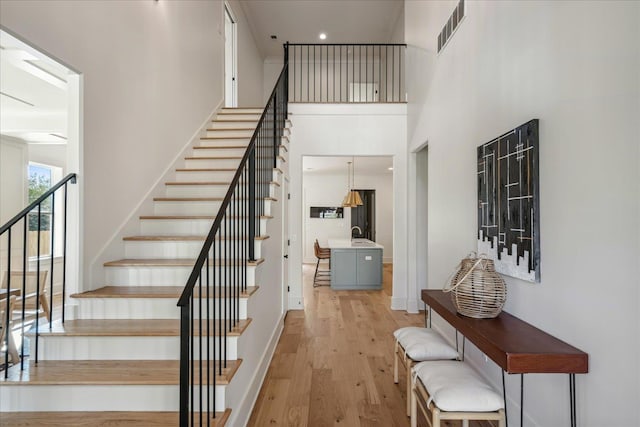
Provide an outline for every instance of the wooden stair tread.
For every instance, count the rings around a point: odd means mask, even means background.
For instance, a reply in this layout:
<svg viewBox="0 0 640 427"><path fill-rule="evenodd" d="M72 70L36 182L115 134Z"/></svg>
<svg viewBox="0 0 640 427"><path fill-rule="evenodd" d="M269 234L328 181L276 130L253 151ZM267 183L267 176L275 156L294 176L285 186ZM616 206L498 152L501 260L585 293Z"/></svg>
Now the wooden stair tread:
<svg viewBox="0 0 640 427"><path fill-rule="evenodd" d="M40 360L37 365L32 362L26 365L25 370L21 372L19 364L9 368L7 380L1 374L0 382L3 386L18 385L179 385L179 360ZM219 362L210 362L210 373L215 375L215 385L228 385L243 360L226 361L227 367L222 369L222 375L218 375ZM199 382L199 364L195 362L195 383Z"/></svg>
<svg viewBox="0 0 640 427"><path fill-rule="evenodd" d="M199 220L203 219L214 220L216 216L208 216L204 215L200 216L196 215L147 215L138 217L142 220ZM261 215L259 219L272 219L274 216L265 215ZM231 216L231 218L246 218L246 216ZM278 183L272 182L275 184L279 185Z"/></svg>
<svg viewBox="0 0 640 427"><path fill-rule="evenodd" d="M240 156L204 156L200 157L185 157L185 160L240 160L243 158Z"/></svg>
<svg viewBox="0 0 640 427"><path fill-rule="evenodd" d="M127 236L122 239L125 241L204 241L207 236L189 235L145 235L143 236ZM248 240L248 236L227 236L223 237L217 236L215 240ZM265 235L263 236L255 236L254 240L266 240L271 236Z"/></svg>
<svg viewBox="0 0 640 427"><path fill-rule="evenodd" d="M236 139L251 140L251 136L225 136L222 135L218 136L208 136L200 137L200 140L207 140L226 139Z"/></svg>
<svg viewBox="0 0 640 427"><path fill-rule="evenodd" d="M98 289L70 295L73 298L165 298L178 299L184 290L184 286L116 286L108 285ZM225 290L229 294L231 288L217 286L215 287L210 287L210 296L224 295ZM248 286L246 290L240 292L239 298L247 298L254 294L259 288L259 286ZM199 295L197 287L195 295Z"/></svg>
<svg viewBox="0 0 640 427"><path fill-rule="evenodd" d="M44 337L51 336L58 336L77 337L82 336L107 337L127 336L131 337L156 336L180 336L180 319L77 319L75 320L66 320L64 324L60 321L54 321L50 329L48 324L39 326L38 331L39 335ZM241 335L251 323L251 319L238 320L236 325L227 331L227 336L236 337ZM221 336L220 327L218 320L210 320L208 332L212 336ZM198 334L199 328L199 320L195 320L194 325L195 333ZM203 324L203 335L207 334L207 328ZM222 327L225 327L223 319Z"/></svg>
<svg viewBox="0 0 640 427"><path fill-rule="evenodd" d="M176 171L179 172L234 172L238 169L234 168L177 168Z"/></svg>
<svg viewBox="0 0 640 427"><path fill-rule="evenodd" d="M123 259L104 263L104 267L138 267L147 266L152 267L156 266L167 267L194 267L196 259L189 259L179 258L177 259ZM246 261L248 266L257 266L264 262L265 259L261 258L254 261ZM233 266L241 264L236 260L215 260L217 264L224 262L231 262ZM213 260L210 260L210 264L213 264Z"/></svg>
<svg viewBox="0 0 640 427"><path fill-rule="evenodd" d="M232 127L208 128L205 130L209 132L226 131L251 131L255 130L255 126L253 127ZM213 123L256 123L259 121L257 120L214 120Z"/></svg>
<svg viewBox="0 0 640 427"><path fill-rule="evenodd" d="M220 150L227 149L238 149L247 148L247 145L229 145L211 146L209 145L205 146L201 145L199 146L193 146L192 148L196 150L201 150L220 149Z"/></svg>
<svg viewBox="0 0 640 427"><path fill-rule="evenodd" d="M121 426L132 427L176 427L179 423L179 412L147 412L135 411L131 412L117 411L91 412L71 411L67 412L3 412L2 417L2 425L8 427L117 427ZM213 427L224 427L231 413L231 409L226 409L225 412L216 412L209 425Z"/></svg>
<svg viewBox="0 0 640 427"><path fill-rule="evenodd" d="M227 182L205 181L183 182L181 181L174 181L170 182L165 182L165 185L170 186L191 186L189 185L198 186L228 186L232 183L231 182Z"/></svg>
<svg viewBox="0 0 640 427"><path fill-rule="evenodd" d="M225 198L213 198L191 197L157 197L152 200L157 201L167 201L182 202L205 201L221 201ZM270 197L264 197L262 198L255 198L258 200L262 200L277 201L277 199ZM246 200L246 198L242 198L244 199L239 200Z"/></svg>

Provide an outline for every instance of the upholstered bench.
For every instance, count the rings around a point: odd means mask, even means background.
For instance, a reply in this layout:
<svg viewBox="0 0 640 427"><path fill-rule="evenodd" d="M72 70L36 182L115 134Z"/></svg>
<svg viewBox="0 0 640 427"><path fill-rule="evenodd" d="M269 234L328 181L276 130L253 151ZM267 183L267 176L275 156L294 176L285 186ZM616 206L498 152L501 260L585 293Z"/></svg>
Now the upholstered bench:
<svg viewBox="0 0 640 427"><path fill-rule="evenodd" d="M427 361L416 364L412 370L413 386L411 397L411 427L417 427L417 408L421 410L431 427L441 427L440 420L462 420L463 427L468 427L470 420L497 420L499 427L505 427L504 404L502 397L488 384L465 362L455 361Z"/></svg>
<svg viewBox="0 0 640 427"><path fill-rule="evenodd" d="M404 365L406 372L407 392L406 396L407 402L407 416L410 416L410 400L412 384L411 370L414 364L418 362L433 360L448 360L457 359L459 355L457 351L445 341L443 337L431 328L415 327L406 327L398 329L394 333L395 340L394 375L394 383L398 383L399 361Z"/></svg>

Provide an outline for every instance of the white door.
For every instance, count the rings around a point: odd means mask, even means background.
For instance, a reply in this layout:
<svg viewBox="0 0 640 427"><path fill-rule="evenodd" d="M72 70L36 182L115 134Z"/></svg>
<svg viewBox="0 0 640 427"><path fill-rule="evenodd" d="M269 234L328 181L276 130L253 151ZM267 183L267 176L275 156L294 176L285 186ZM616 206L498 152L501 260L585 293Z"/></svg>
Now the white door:
<svg viewBox="0 0 640 427"><path fill-rule="evenodd" d="M289 282L289 250L290 246L289 227L288 221L289 217L289 180L286 176L283 180L283 191L282 195L283 201L282 208L283 228L282 226L283 239L282 237L283 246L282 279L283 283L282 296L282 305L283 313L288 312L288 304L290 287Z"/></svg>
<svg viewBox="0 0 640 427"><path fill-rule="evenodd" d="M237 103L236 58L236 22L228 5L225 4L225 107L237 107Z"/></svg>

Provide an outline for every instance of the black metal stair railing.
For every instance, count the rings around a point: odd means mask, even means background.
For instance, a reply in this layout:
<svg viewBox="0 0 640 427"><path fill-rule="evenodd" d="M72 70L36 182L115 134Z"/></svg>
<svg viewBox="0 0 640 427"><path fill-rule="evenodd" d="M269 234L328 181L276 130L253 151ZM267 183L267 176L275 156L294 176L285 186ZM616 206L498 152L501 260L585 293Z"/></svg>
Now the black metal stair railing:
<svg viewBox="0 0 640 427"><path fill-rule="evenodd" d="M0 295L0 304L4 305L3 310L5 318L0 320L0 324L9 326L0 345L5 348L4 357L4 376L8 378L11 334L10 320L16 311L19 317L14 323L19 323L21 329L20 338L20 368L24 370L25 348L25 331L34 324L36 333L34 361L38 362L38 342L37 335L40 324L41 297L48 292L48 307L42 307L43 312L49 312L49 328L51 328L54 315L54 259L62 257L61 299L60 318L63 323L65 319L66 282L68 184L76 184L76 173L71 173L50 188L0 228L0 239L6 239L6 261L0 260L3 270L3 284ZM61 192L63 207L61 213L63 217L60 224L62 240L61 254L56 255L56 195ZM35 280L35 318L32 323L26 316L26 299L31 280ZM29 254L29 234L36 234L35 253ZM10 297L15 294L20 302L10 311ZM13 252L22 251L17 263L12 262ZM35 275L32 279L33 273L28 266L35 262ZM43 279L43 271L48 271L47 284ZM45 231L50 234L44 243L42 238ZM49 246L48 251L43 253L45 243ZM49 212L44 213L43 207ZM48 268L43 263L49 263ZM36 219L30 219L35 215Z"/></svg>
<svg viewBox="0 0 640 427"><path fill-rule="evenodd" d="M256 261L255 250L256 236L261 236L260 219L265 213L265 200L270 196L270 187L287 117L288 93L288 75L287 54L285 49L285 64L257 125L256 129L228 189L178 302L180 309L180 427L209 425L215 416L216 392L216 376L222 376L230 364L228 360L227 336L240 322L240 296L248 287L248 268L251 262Z"/></svg>
<svg viewBox="0 0 640 427"><path fill-rule="evenodd" d="M289 101L296 103L400 103L406 101L404 72L406 44L311 44L289 43L284 46L289 52L290 83L289 88Z"/></svg>

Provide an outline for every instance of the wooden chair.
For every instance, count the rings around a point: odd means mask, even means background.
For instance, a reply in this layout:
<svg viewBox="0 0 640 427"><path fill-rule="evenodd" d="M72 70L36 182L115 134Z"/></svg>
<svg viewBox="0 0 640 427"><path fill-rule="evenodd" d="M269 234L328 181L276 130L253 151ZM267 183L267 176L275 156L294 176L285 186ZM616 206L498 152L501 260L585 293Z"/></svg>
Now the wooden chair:
<svg viewBox="0 0 640 427"><path fill-rule="evenodd" d="M14 309L16 298L14 295L9 298L9 307L8 305L9 318L7 323L6 311L7 309L7 298L0 299L0 347L5 346L5 340L8 334L8 344L7 349L9 356L9 360L13 363L17 363L19 360L18 350L12 332L12 314ZM0 363L4 363L4 357L1 357Z"/></svg>
<svg viewBox="0 0 640 427"><path fill-rule="evenodd" d="M36 272L26 272L26 274L21 271L11 271L11 288L22 290L23 282L23 277L26 277L25 286L25 294L17 297L14 310L21 315L24 304L25 314L30 318L34 318L43 314L50 323L51 317L48 295L46 286L48 271L40 271L39 279ZM8 285L8 274L6 271L2 283L2 289L7 289ZM35 300L39 297L39 301Z"/></svg>
<svg viewBox="0 0 640 427"><path fill-rule="evenodd" d="M326 248L321 248L319 244L317 238L314 243L314 251L317 261L313 282L313 287L324 285L329 286L331 280L330 276L331 268L330 261L331 257L331 253L330 249ZM319 270L319 265L321 260L329 260L329 270Z"/></svg>

